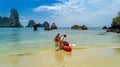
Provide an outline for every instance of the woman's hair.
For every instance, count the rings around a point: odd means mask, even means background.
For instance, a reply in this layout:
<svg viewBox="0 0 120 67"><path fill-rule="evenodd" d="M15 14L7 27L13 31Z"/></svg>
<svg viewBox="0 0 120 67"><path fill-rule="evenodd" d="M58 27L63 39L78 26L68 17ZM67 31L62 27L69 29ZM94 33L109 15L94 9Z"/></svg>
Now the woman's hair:
<svg viewBox="0 0 120 67"><path fill-rule="evenodd" d="M60 34L57 34L58 37Z"/></svg>
<svg viewBox="0 0 120 67"><path fill-rule="evenodd" d="M65 37L67 37L67 35L62 35Z"/></svg>

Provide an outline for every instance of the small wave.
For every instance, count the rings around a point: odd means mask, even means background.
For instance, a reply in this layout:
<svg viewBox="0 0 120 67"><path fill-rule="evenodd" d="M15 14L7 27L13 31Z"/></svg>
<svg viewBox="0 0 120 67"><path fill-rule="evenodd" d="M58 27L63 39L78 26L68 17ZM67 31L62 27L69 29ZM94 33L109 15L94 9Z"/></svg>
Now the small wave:
<svg viewBox="0 0 120 67"><path fill-rule="evenodd" d="M32 53L26 53L24 54L15 54L10 56L21 56L30 55Z"/></svg>

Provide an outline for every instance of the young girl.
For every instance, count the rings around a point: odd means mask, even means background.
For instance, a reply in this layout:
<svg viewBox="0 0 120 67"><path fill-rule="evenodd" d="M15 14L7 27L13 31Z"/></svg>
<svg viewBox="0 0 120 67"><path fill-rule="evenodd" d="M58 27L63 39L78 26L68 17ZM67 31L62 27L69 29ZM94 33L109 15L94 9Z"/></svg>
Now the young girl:
<svg viewBox="0 0 120 67"><path fill-rule="evenodd" d="M61 36L59 43L60 41L60 47L64 45L63 43L65 40L64 39L68 36L65 35Z"/></svg>

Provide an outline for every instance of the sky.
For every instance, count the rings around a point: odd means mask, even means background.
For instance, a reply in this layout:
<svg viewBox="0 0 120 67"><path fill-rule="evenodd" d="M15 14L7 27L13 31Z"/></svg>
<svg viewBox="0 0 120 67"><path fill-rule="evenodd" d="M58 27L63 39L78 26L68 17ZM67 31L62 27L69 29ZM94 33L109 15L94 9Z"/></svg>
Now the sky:
<svg viewBox="0 0 120 67"><path fill-rule="evenodd" d="M85 25L89 27L97 27L110 26L112 22L112 19L117 16L117 15L120 10L120 0L0 0L0 16L5 16L9 17L10 15L10 10L13 8L17 9L17 11L18 11L21 24L25 26L28 24L29 20L33 20L37 23L43 23L44 21L48 21L51 25L54 21L59 27L71 27L71 26L76 24L79 25Z"/></svg>

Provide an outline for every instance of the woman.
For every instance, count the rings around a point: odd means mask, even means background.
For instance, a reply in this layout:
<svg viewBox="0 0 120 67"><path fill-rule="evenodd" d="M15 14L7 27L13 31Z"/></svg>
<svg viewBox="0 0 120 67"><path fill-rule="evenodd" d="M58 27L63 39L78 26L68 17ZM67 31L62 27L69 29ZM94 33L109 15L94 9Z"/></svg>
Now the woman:
<svg viewBox="0 0 120 67"><path fill-rule="evenodd" d="M61 38L60 35L61 34L57 34L55 38L54 37L55 45L56 46L58 46Z"/></svg>

